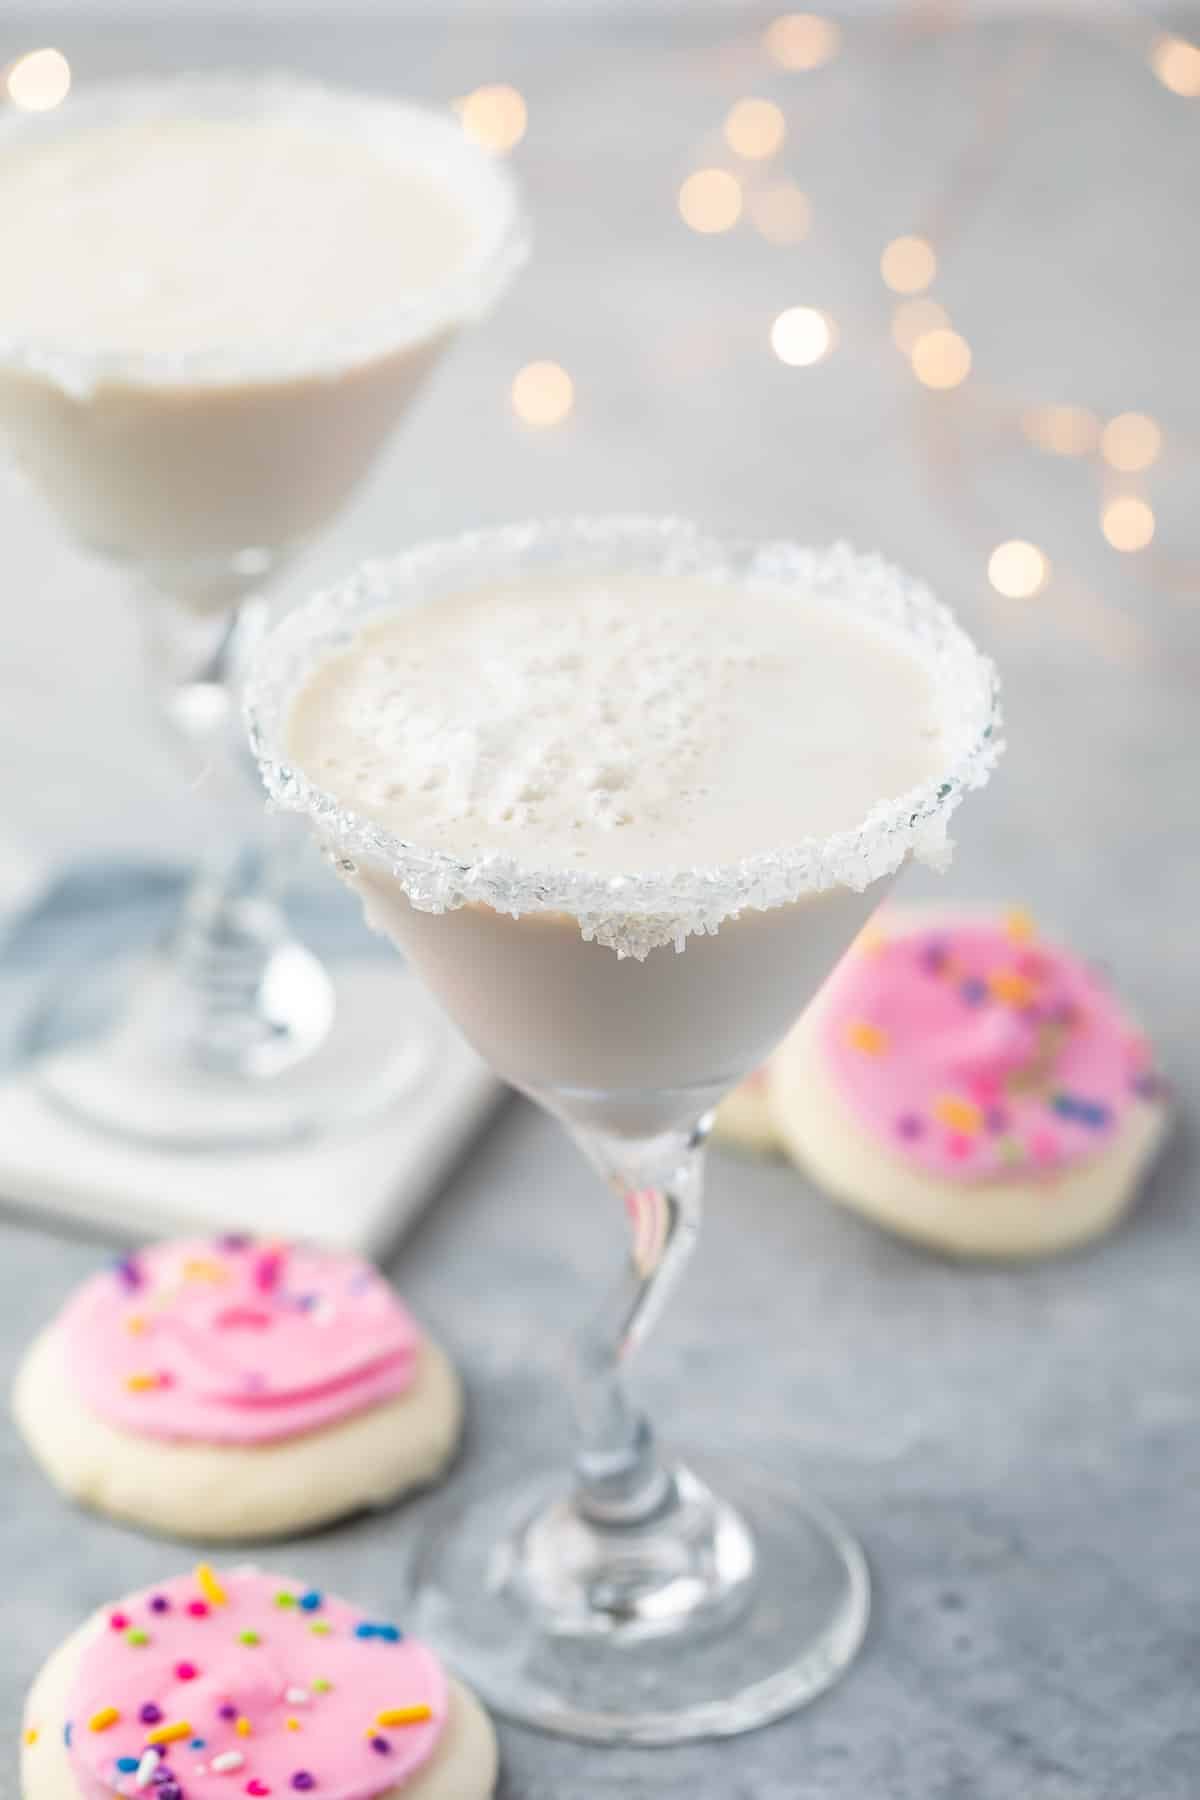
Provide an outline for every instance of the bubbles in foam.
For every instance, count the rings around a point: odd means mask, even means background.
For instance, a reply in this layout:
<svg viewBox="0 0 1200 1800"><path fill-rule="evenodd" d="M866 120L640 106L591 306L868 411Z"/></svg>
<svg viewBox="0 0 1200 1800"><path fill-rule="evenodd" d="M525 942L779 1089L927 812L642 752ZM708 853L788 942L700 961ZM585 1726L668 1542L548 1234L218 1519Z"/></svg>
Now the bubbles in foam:
<svg viewBox="0 0 1200 1800"><path fill-rule="evenodd" d="M717 860L856 822L881 795L908 787L925 773L933 690L916 661L785 590L732 588L693 580L594 577L447 596L368 627L352 649L328 662L301 696L292 720L292 746L303 764L305 745L334 746L355 775L336 784L339 798L406 837L463 852L492 849L585 861L614 870Z"/></svg>

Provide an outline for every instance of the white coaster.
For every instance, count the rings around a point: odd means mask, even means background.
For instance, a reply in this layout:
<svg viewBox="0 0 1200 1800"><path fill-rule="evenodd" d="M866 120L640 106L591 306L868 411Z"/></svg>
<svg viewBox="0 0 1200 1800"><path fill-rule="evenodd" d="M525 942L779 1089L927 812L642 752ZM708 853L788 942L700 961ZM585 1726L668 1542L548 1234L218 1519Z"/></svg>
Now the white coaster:
<svg viewBox="0 0 1200 1800"><path fill-rule="evenodd" d="M409 1227L507 1090L439 1014L429 1062L394 1108L367 1127L265 1152L178 1154L129 1145L74 1125L43 1099L28 1075L0 1081L0 1201L43 1220L72 1222L98 1232L122 1236L237 1229L309 1239L379 1257L385 1255Z"/></svg>

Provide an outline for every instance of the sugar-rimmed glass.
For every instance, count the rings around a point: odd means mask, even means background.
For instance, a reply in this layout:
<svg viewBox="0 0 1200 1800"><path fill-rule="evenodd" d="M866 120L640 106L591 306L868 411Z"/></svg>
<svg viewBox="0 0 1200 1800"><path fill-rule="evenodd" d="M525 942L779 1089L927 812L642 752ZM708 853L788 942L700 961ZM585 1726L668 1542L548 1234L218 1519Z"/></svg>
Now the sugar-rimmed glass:
<svg viewBox="0 0 1200 1800"><path fill-rule="evenodd" d="M285 74L236 72L95 85L51 113L0 116L0 154L53 144L94 127L193 119L277 124L356 143L440 184L467 221L467 248L446 276L408 294L362 293L361 316L334 332L306 324L303 294L269 337L182 350L61 343L50 333L0 331L0 428L18 465L77 542L129 571L145 643L147 681L172 743L207 800L204 866L165 954L134 942L128 955L72 976L31 1018L25 1047L44 1091L75 1116L123 1136L170 1148L249 1147L308 1135L386 1106L421 1067L425 1049L415 1030L380 1035L361 999L374 983L349 961L327 966L293 937L281 908L236 716L247 652L266 624L262 587L337 515L364 479L447 344L493 305L525 258L529 236L511 171L468 139L452 115L427 106L345 91ZM306 231L322 242L321 195L312 193Z"/></svg>
<svg viewBox="0 0 1200 1800"><path fill-rule="evenodd" d="M518 526L424 547L372 566L295 612L266 640L255 661L246 703L252 743L274 803L307 816L340 875L361 894L371 919L394 936L495 1067L559 1118L622 1205L632 1229L628 1263L617 1292L580 1334L569 1379L579 1441L572 1475L536 1474L500 1491L466 1492L433 1511L410 1559L410 1615L499 1711L548 1730L602 1742L661 1743L742 1732L801 1706L839 1676L861 1643L869 1608L867 1567L853 1539L815 1502L750 1467L660 1453L650 1427L626 1396L623 1373L679 1277L698 1233L703 1149L711 1107L783 1034L911 855L938 864L948 856L947 822L964 794L985 781L999 751L995 673L929 591L872 556L712 539L677 521L619 519ZM380 617L476 585L606 572L687 575L740 588L758 583L854 611L911 650L933 679L942 753L935 777L881 802L854 828L710 868L611 876L582 868L538 867L484 846L468 860L406 840L347 809L298 767L287 750L290 705L310 674Z"/></svg>

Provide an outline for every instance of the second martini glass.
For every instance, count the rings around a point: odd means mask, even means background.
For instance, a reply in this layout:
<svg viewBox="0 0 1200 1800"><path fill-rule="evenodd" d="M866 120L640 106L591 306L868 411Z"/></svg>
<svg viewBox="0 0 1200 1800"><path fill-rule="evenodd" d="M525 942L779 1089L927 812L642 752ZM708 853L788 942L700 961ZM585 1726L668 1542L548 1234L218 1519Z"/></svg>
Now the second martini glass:
<svg viewBox="0 0 1200 1800"><path fill-rule="evenodd" d="M306 815L337 868L495 1066L561 1120L626 1214L631 1242L620 1284L580 1335L570 1372L578 1446L572 1473L542 1472L436 1512L415 1553L410 1617L500 1712L557 1733L600 1741L656 1744L746 1731L808 1702L852 1659L868 1620L868 1578L857 1544L817 1502L744 1463L664 1453L625 1389L624 1373L682 1272L699 1232L703 1154L711 1107L783 1034L912 855L944 859L947 819L965 792L985 780L998 751L993 671L929 592L871 557L709 539L679 523L604 519L477 534L379 564L291 615L261 648L247 700L252 741L274 802ZM572 690L594 684L596 737L616 718L631 732L629 778L644 798L677 751L679 710L706 659L719 658L709 712L694 712L685 731L731 759L746 747L723 733L721 682L739 659L784 708L767 627L752 643L734 625L760 594L768 607L817 609L834 637L847 613L921 666L930 684L937 745L919 765L933 771L902 793L882 796L857 826L707 866L619 866L620 832L586 831L570 862L541 862L494 845L457 855L352 811L323 783L371 707L336 686L343 668L388 675L371 724L383 754L434 713L405 716L405 669L437 708L455 709L434 650L419 636L382 643L371 631L437 599L444 620L476 589L503 613L495 628L480 611L463 630L491 633L459 699L459 740L474 742L463 783L446 774L454 734L430 737L426 770L399 758L390 778L445 792L448 821L473 783L499 782L498 821L526 801L504 801L516 767L530 805L552 808L572 757L600 764L587 789L599 807L621 790L620 743L580 742L543 685L557 679L569 714ZM893 678L831 645L805 695L818 708L822 688L838 687L811 744L819 784L837 775L824 756ZM675 624L646 636L643 611L680 580L691 585ZM513 595L542 593L555 584L533 633L524 614L502 616ZM621 636L641 665L595 674ZM601 618L591 638L564 645L572 616ZM484 725L474 688L494 681L495 710ZM633 602L614 617L609 592L634 580ZM526 728L534 714L553 734L553 750ZM885 734L880 784L893 763ZM301 765L299 695L306 701Z"/></svg>
<svg viewBox="0 0 1200 1800"><path fill-rule="evenodd" d="M294 938L278 902L236 708L247 650L265 623L261 586L334 519L369 471L449 342L488 311L524 258L528 240L511 175L465 137L452 115L278 75L230 74L97 87L51 114L0 118L0 221L8 254L0 312L0 429L19 467L77 541L129 571L145 642L147 677L170 738L207 805L205 864L166 951L107 958L54 993L31 1024L27 1046L44 1091L75 1116L123 1136L170 1148L250 1147L304 1136L379 1109L410 1079L423 1047L379 1015L375 982L343 962L337 974Z"/></svg>

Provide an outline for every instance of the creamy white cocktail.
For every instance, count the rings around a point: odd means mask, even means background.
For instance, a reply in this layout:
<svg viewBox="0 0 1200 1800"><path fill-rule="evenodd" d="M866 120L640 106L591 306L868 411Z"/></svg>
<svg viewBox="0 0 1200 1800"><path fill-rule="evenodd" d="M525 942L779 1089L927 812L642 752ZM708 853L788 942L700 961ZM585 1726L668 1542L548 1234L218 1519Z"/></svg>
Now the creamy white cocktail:
<svg viewBox="0 0 1200 1800"><path fill-rule="evenodd" d="M628 1405L620 1371L655 1319L697 1236L702 1149L710 1106L783 1035L910 856L945 861L947 819L965 790L984 781L996 754L993 672L929 592L872 557L713 541L676 522L603 519L481 533L372 566L277 627L257 660L248 703L253 743L275 801L307 815L335 866L499 1070L557 1114L626 1209L633 1238L624 1280L610 1307L582 1331L569 1382L579 1441L573 1484L541 1477L469 1497L421 1537L412 1564L416 1616L500 1710L543 1728L599 1741L661 1743L744 1731L810 1700L850 1662L866 1624L868 1585L861 1554L834 1519L739 1460L716 1475L658 1456L647 1422Z"/></svg>
<svg viewBox="0 0 1200 1800"><path fill-rule="evenodd" d="M452 333L487 302L514 248L512 189L447 114L281 78L190 78L96 91L51 116L0 124L0 215L6 252L0 294L0 421L18 461L81 542L112 556L171 569L173 594L219 604L221 564L241 552L276 558L324 527L363 477Z"/></svg>
<svg viewBox="0 0 1200 1800"><path fill-rule="evenodd" d="M727 866L774 848L852 830L875 805L928 781L945 753L934 680L896 632L780 583L718 584L693 576L621 573L578 580L547 578L468 589L369 625L350 647L320 666L294 702L287 743L296 765L346 807L397 836L470 864L491 854L537 869L558 867L618 882L633 876ZM598 1122L644 1129L692 1119L778 1039L826 975L881 894L840 884L767 910L746 910L711 934L653 944L668 928L629 918L630 957L583 936L588 920L554 908L511 915L481 902L434 914L411 904L404 879L366 859L347 873L373 920L410 955L478 1047L509 1079L531 1091L566 1096Z"/></svg>
<svg viewBox="0 0 1200 1800"><path fill-rule="evenodd" d="M151 686L185 752L188 777L209 802L213 864L192 896L167 965L130 931L131 950L53 995L31 1023L27 1050L47 1092L89 1122L175 1148L250 1145L308 1134L393 1101L420 1058L382 1049L356 998L357 969L325 967L292 940L257 851L244 843L237 821L246 799L244 747L232 721L245 651L263 622L262 583L336 516L367 475L446 345L490 307L524 257L527 238L511 175L467 136L452 113L275 75L182 76L87 90L48 115L0 115L0 441L76 540L126 566L134 579Z"/></svg>

